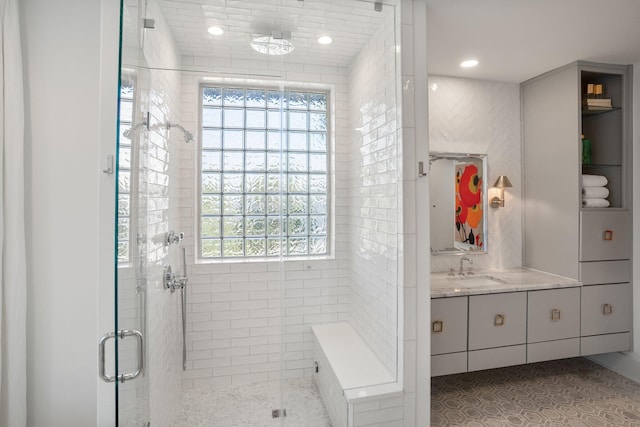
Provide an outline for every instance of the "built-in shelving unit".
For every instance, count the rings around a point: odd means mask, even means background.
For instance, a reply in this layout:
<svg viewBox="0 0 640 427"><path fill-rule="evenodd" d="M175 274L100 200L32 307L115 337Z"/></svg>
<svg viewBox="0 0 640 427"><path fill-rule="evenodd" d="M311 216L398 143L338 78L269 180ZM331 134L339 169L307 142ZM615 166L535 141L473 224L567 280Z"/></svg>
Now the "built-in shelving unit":
<svg viewBox="0 0 640 427"><path fill-rule="evenodd" d="M625 86L623 70L599 71L591 69L580 69L580 82L582 103L581 126L581 133L590 143L590 164L581 163L582 174L606 176L608 182L606 186L610 192L607 198L610 204L608 208L625 208L625 180L623 160L624 150L623 142L625 137L624 127L624 104L625 100L624 91ZM587 88L594 85L600 85L603 89L603 93L599 95L601 99L610 99L612 107L587 107L586 102L588 97ZM583 208L589 210L595 208Z"/></svg>
<svg viewBox="0 0 640 427"><path fill-rule="evenodd" d="M524 174L524 263L527 267L580 280L584 286L581 290L581 310L580 354L585 355L630 349L631 317L628 303L631 299L631 239L633 224L631 192L632 174L631 113L631 67L626 65L599 64L579 61L522 83ZM606 181L608 207L585 207L583 200L583 174L604 176ZM592 96L607 99L597 108L587 108L586 99ZM603 89L589 93L597 84ZM582 151L590 145L588 156Z"/></svg>

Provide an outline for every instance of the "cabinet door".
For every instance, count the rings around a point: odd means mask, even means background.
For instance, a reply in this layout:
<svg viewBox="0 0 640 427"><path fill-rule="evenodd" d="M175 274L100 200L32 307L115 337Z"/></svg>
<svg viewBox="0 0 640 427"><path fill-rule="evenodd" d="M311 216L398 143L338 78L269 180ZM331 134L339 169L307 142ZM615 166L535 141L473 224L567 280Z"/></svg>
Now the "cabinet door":
<svg viewBox="0 0 640 427"><path fill-rule="evenodd" d="M630 257L632 228L631 223L631 214L627 211L592 211L588 212L583 210L580 215L580 261L597 261L629 259Z"/></svg>
<svg viewBox="0 0 640 427"><path fill-rule="evenodd" d="M579 337L580 333L580 288L567 288L565 289L557 289L537 291L529 291L528 296L528 336L527 341L531 343Z"/></svg>
<svg viewBox="0 0 640 427"><path fill-rule="evenodd" d="M622 284L601 285L589 286L583 286L582 290L581 305L581 336L615 333L629 331L631 327L631 288L629 283Z"/></svg>
<svg viewBox="0 0 640 427"><path fill-rule="evenodd" d="M526 343L526 312L527 304L526 292L515 292L511 293L469 296L469 350L483 349L521 344Z"/></svg>
<svg viewBox="0 0 640 427"><path fill-rule="evenodd" d="M437 298L431 300L431 355L467 351L467 330L468 298L466 297L457 297Z"/></svg>

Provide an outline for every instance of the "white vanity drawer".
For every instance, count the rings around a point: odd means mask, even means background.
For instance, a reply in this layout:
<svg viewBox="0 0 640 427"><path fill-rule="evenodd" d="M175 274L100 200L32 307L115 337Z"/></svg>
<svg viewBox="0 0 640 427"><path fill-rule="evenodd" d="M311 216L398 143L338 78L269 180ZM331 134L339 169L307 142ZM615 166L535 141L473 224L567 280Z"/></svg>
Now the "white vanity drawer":
<svg viewBox="0 0 640 427"><path fill-rule="evenodd" d="M531 343L569 338L575 338L580 336L580 288L566 288L536 291L529 291L528 296L528 318L527 325L528 331L527 342Z"/></svg>
<svg viewBox="0 0 640 427"><path fill-rule="evenodd" d="M469 350L473 350L522 344L526 343L526 317L527 299L526 292L507 293L469 296Z"/></svg>
<svg viewBox="0 0 640 427"><path fill-rule="evenodd" d="M616 261L584 262L579 263L580 274L579 272L580 281L585 285L616 283L623 283L630 282L630 260L618 260Z"/></svg>
<svg viewBox="0 0 640 427"><path fill-rule="evenodd" d="M626 351L631 350L631 335L628 331L624 333L620 333L585 337L581 338L581 355L583 356L613 352Z"/></svg>
<svg viewBox="0 0 640 427"><path fill-rule="evenodd" d="M631 288L629 283L615 284L606 285L586 286L581 289L581 336L595 335L629 331L631 327Z"/></svg>
<svg viewBox="0 0 640 427"><path fill-rule="evenodd" d="M455 353L431 356L431 377L467 372L467 352Z"/></svg>
<svg viewBox="0 0 640 427"><path fill-rule="evenodd" d="M632 228L631 223L631 214L627 211L580 211L580 252L579 261L586 261L618 260L630 258Z"/></svg>
<svg viewBox="0 0 640 427"><path fill-rule="evenodd" d="M468 370L472 371L497 368L500 367L517 365L526 363L526 345L518 345L516 346L512 346L472 351L468 352Z"/></svg>
<svg viewBox="0 0 640 427"><path fill-rule="evenodd" d="M436 298L431 300L431 355L467 351L467 330L468 298L466 297L458 297Z"/></svg>
<svg viewBox="0 0 640 427"><path fill-rule="evenodd" d="M554 341L550 341L528 344L527 347L527 363L533 363L552 360L575 357L580 356L580 338L573 338Z"/></svg>

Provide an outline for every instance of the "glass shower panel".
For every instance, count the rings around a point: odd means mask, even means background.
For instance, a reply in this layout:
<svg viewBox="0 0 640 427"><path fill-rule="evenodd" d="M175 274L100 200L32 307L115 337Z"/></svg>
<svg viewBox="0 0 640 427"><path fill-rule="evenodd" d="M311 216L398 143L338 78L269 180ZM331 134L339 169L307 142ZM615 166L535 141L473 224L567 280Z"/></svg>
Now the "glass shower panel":
<svg viewBox="0 0 640 427"><path fill-rule="evenodd" d="M394 7L385 3L380 12L373 2L354 0L282 0L268 1L125 0L123 17L118 212L118 327L139 330L145 338L145 366L142 376L118 385L120 425L153 425L192 426L205 420L211 425L330 425L316 384L311 326L324 323L349 322L393 376L397 378L398 350L398 236L401 176L398 166ZM173 293L163 287L165 266L186 278L186 361L182 372L182 327L180 291ZM119 340L119 364L134 369L135 342ZM316 38L325 33L334 37L334 46L318 45ZM207 35L207 26L221 26L224 35ZM182 248L186 255L186 269L182 271Z"/></svg>
<svg viewBox="0 0 640 427"><path fill-rule="evenodd" d="M116 329L124 338L116 337L116 365L118 376L139 372L133 379L125 377L115 382L117 401L117 420L119 426L145 426L149 419L149 376L145 365L147 336L146 331L146 289L145 242L140 237L146 220L144 194L145 184L144 169L141 164L140 156L143 126L140 121L140 112L146 110L144 92L149 80L141 48L138 25L144 12L139 2L125 1L122 5L121 38L120 42L121 56L119 105L119 123L116 177L117 181L116 228Z"/></svg>
<svg viewBox="0 0 640 427"><path fill-rule="evenodd" d="M283 273L282 349L283 407L287 409L286 426L304 425L304 420L313 420L313 425L330 426L332 417L342 417L336 408L346 404L329 384L329 375L316 372L311 327L342 321L355 331L378 364L353 387L360 389L398 380L399 348L398 296L400 290L399 259L402 177L398 131L402 128L399 118L396 28L396 8L394 2L305 0L298 9L284 8L282 31L290 30L297 50L282 57L283 91L287 97L283 133L283 145L288 192L286 202L287 242L291 250L305 256L304 262L292 257L285 259ZM332 36L333 43L321 46L316 39L321 35ZM349 359L350 349L344 348L344 363L360 363ZM336 419L334 425L347 425L347 419ZM296 271L296 262L300 263L300 271Z"/></svg>

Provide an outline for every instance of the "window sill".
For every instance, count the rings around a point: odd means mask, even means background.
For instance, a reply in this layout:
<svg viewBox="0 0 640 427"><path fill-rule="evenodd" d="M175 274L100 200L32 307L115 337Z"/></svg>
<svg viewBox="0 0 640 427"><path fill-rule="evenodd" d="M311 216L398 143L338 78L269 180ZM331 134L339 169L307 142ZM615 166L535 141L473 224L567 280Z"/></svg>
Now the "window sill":
<svg viewBox="0 0 640 427"><path fill-rule="evenodd" d="M331 261L336 259L335 255L327 254L328 255L307 256L285 257L280 258L280 257L275 258L267 257L236 258L214 259L205 259L199 258L195 260L195 265L226 264L262 263L273 263L282 261L284 263L294 262L327 261Z"/></svg>

